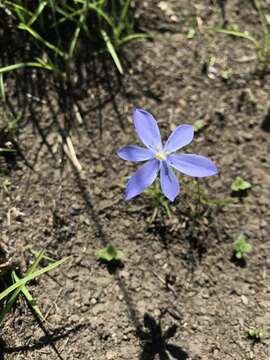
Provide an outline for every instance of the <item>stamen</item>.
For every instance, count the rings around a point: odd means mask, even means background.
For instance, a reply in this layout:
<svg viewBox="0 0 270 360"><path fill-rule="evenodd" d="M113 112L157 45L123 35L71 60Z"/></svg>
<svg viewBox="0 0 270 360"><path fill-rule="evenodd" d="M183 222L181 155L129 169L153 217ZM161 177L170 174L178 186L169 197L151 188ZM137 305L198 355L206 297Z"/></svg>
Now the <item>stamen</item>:
<svg viewBox="0 0 270 360"><path fill-rule="evenodd" d="M165 160L166 159L164 155L165 154L159 153L157 155L156 153L156 158L160 160Z"/></svg>

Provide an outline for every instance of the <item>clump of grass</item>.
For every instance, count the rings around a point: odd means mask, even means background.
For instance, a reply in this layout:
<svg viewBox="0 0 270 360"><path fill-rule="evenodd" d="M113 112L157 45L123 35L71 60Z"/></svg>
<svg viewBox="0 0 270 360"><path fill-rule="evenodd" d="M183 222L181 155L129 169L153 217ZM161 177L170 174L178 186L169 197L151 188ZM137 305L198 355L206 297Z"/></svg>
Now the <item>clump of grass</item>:
<svg viewBox="0 0 270 360"><path fill-rule="evenodd" d="M215 31L236 37L245 39L250 42L253 46L255 50L257 59L259 63L263 65L263 69L269 69L270 63L270 20L269 13L268 15L262 5L262 0L253 0L254 6L256 10L261 27L260 35L256 36L251 34L247 30L241 31L238 29L238 25L230 28L215 28Z"/></svg>
<svg viewBox="0 0 270 360"><path fill-rule="evenodd" d="M105 51L109 52L119 72L122 74L124 71L118 55L118 49L128 42L137 39L143 39L147 35L134 32L134 10L131 5L131 0L70 0L64 1L50 0L26 1L16 0L12 1L8 0L2 0L0 3L0 15L6 17L11 28L18 30L18 40L33 44L37 54L34 58L14 64L10 64L1 68L0 69L1 74L24 67L35 67L49 70L67 80L69 76L70 64L74 59L77 51L83 44L95 52ZM0 77L0 88L2 95L4 88Z"/></svg>
<svg viewBox="0 0 270 360"><path fill-rule="evenodd" d="M35 257L33 262L27 271L23 278L20 278L14 269L11 273L11 279L13 284L8 287L2 292L0 294L0 305L2 303L2 309L0 313L0 326L1 326L6 316L9 312L19 296L23 295L32 309L41 320L44 320L44 317L37 303L34 299L29 290L27 286L30 281L37 278L43 274L56 268L63 264L68 258L64 258L60 260L56 261L50 258L45 255L44 251L40 251ZM50 264L43 268L37 269L40 263L43 259L49 260Z"/></svg>

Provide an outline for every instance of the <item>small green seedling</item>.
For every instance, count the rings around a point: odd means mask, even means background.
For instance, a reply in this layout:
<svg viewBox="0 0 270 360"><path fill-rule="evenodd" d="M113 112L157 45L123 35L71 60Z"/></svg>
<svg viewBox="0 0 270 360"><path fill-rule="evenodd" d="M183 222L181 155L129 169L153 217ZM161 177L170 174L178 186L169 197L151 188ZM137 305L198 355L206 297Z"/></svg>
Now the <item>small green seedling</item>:
<svg viewBox="0 0 270 360"><path fill-rule="evenodd" d="M193 126L195 133L197 133L201 131L206 125L206 122L203 120L197 120L193 125Z"/></svg>
<svg viewBox="0 0 270 360"><path fill-rule="evenodd" d="M234 198L233 197L229 197L221 199L211 199L207 197L207 194L203 194L203 196L201 196L199 200L201 204L202 204L214 209L219 209L226 208L232 206L236 206L238 201Z"/></svg>
<svg viewBox="0 0 270 360"><path fill-rule="evenodd" d="M5 193L8 193L8 189L11 184L11 183L7 177L4 177L2 181L2 188Z"/></svg>
<svg viewBox="0 0 270 360"><path fill-rule="evenodd" d="M230 80L232 77L233 73L232 69L228 68L230 69L227 69L221 72L221 77L226 81Z"/></svg>
<svg viewBox="0 0 270 360"><path fill-rule="evenodd" d="M165 197L162 192L158 183L158 181L157 181L151 186L145 190L145 194L152 200L153 204L153 212L150 218L149 219L149 223L151 224L154 222L158 215L162 213L162 209L164 210L168 217L169 218L171 217L171 213L169 205L169 202Z"/></svg>
<svg viewBox="0 0 270 360"><path fill-rule="evenodd" d="M196 33L196 32L195 28L189 28L189 29L186 36L187 36L188 39L193 39L195 37Z"/></svg>
<svg viewBox="0 0 270 360"><path fill-rule="evenodd" d="M246 254L252 251L252 245L248 243L247 244L246 237L242 234L234 241L233 245L233 249L235 257L240 260L244 258Z"/></svg>
<svg viewBox="0 0 270 360"><path fill-rule="evenodd" d="M236 178L231 185L231 187L230 187L232 192L238 192L247 190L251 188L252 187L251 183L250 183L242 178L243 177L237 176Z"/></svg>
<svg viewBox="0 0 270 360"><path fill-rule="evenodd" d="M121 260L123 256L123 252L122 251L117 249L114 245L110 244L107 245L107 246L101 249L96 252L96 255L98 258L99 259L110 262L115 261L119 261Z"/></svg>
<svg viewBox="0 0 270 360"><path fill-rule="evenodd" d="M256 326L256 327L249 329L247 333L248 333L248 337L256 341L260 341L265 335L264 331L263 330L260 326Z"/></svg>

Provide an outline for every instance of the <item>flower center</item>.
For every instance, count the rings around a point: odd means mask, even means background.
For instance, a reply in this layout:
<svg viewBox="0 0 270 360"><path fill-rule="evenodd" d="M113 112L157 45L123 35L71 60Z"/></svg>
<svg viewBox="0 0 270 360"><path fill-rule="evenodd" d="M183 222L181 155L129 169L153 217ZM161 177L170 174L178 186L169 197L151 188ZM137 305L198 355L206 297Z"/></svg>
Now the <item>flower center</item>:
<svg viewBox="0 0 270 360"><path fill-rule="evenodd" d="M166 154L162 152L160 152L155 155L157 159L162 160L162 161L166 160Z"/></svg>

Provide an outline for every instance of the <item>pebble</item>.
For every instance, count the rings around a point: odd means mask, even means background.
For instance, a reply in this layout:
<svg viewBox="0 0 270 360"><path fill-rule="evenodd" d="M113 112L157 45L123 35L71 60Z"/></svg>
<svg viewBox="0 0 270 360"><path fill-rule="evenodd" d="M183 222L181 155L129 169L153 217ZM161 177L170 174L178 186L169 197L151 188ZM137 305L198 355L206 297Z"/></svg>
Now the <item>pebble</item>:
<svg viewBox="0 0 270 360"><path fill-rule="evenodd" d="M249 132L245 132L243 135L243 138L247 141L251 141L253 138L253 134Z"/></svg>
<svg viewBox="0 0 270 360"><path fill-rule="evenodd" d="M96 173L99 175L103 175L105 171L105 169L103 165L102 164L98 164L95 168Z"/></svg>
<svg viewBox="0 0 270 360"><path fill-rule="evenodd" d="M80 215L83 211L84 210L80 207L76 205L74 205L70 208L69 212L71 216L76 216Z"/></svg>
<svg viewBox="0 0 270 360"><path fill-rule="evenodd" d="M97 299L96 298L92 298L90 301L91 304L93 305L97 304Z"/></svg>
<svg viewBox="0 0 270 360"><path fill-rule="evenodd" d="M114 359L114 354L110 349L106 354L106 359L110 360Z"/></svg>

